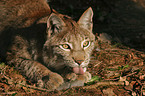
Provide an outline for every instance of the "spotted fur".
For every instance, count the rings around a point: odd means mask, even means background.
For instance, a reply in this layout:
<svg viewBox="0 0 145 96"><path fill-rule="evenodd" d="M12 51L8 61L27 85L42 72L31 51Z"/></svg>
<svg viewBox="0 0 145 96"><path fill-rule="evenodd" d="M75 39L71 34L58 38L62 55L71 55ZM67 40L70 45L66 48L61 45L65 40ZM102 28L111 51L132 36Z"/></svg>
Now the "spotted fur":
<svg viewBox="0 0 145 96"><path fill-rule="evenodd" d="M88 8L83 14L80 18L78 22L76 22L69 17L67 16L56 13L52 13L49 17L47 21L47 25L46 30L48 31L44 31L46 27L39 26L39 24L26 29L17 30L15 34L12 39L12 43L7 52L7 60L9 64L13 64L20 72L30 80L36 83L39 87L43 87L51 90L56 89L61 90L59 89L69 88L75 86L81 86L91 78L91 77L90 73L86 71L88 65L90 60L90 56L92 51L94 47L94 40L95 38L92 32L92 20L93 12L91 8ZM85 41L86 45L84 43Z"/></svg>

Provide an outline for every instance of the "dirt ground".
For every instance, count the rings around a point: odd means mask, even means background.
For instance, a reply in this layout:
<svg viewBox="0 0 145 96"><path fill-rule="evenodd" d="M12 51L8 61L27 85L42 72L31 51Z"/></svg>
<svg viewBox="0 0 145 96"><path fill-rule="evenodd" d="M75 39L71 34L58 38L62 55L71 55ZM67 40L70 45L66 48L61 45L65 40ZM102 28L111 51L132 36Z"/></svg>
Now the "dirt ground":
<svg viewBox="0 0 145 96"><path fill-rule="evenodd" d="M96 37L96 46L93 52L90 63L88 67L88 71L92 74L93 79L82 87L76 87L59 91L46 92L49 90L38 88L33 84L27 80L14 69L13 66L9 66L2 62L0 64L0 96L8 96L10 95L15 96L19 96L23 95L28 96L32 95L37 96L75 96L73 95L80 96L145 96L145 52L144 54L145 48L144 44L145 40L145 30L144 26L145 22L145 1L141 0L93 0L89 1L85 0L67 0L69 1L61 0L53 0L50 3L54 9L63 14L67 14L77 20L83 12L85 10L90 6L93 8L94 14L94 33Z"/></svg>

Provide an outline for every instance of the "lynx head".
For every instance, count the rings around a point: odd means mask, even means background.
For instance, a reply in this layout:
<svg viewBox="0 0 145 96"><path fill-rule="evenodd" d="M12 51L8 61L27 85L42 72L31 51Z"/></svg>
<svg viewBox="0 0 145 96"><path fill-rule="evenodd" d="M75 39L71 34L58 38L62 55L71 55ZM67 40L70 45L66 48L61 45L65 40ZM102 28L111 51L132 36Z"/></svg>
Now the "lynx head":
<svg viewBox="0 0 145 96"><path fill-rule="evenodd" d="M92 28L93 24L92 22L93 12L91 7L85 11L78 21L78 22L73 21L70 17L64 15L52 13L48 19L47 24L47 39L44 45L43 54L43 60L46 65L51 68L55 69L56 71L61 70L65 67L71 68L73 72L77 74L83 74L86 70L86 68L90 60L90 56L92 51L94 47L94 42L95 38L92 32Z"/></svg>

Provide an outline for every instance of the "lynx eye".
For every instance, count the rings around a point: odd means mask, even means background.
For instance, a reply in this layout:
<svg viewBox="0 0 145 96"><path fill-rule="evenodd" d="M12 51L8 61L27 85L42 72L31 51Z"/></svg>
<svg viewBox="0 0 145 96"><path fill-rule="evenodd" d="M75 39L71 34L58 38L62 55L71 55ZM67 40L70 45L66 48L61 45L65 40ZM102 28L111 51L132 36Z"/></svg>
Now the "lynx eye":
<svg viewBox="0 0 145 96"><path fill-rule="evenodd" d="M64 43L59 45L59 47L65 51L69 51L73 48L71 43L66 42Z"/></svg>
<svg viewBox="0 0 145 96"><path fill-rule="evenodd" d="M90 42L89 41L85 41L83 44L83 47L85 47L89 46Z"/></svg>
<svg viewBox="0 0 145 96"><path fill-rule="evenodd" d="M67 44L62 44L61 47L65 49L71 49L69 45Z"/></svg>

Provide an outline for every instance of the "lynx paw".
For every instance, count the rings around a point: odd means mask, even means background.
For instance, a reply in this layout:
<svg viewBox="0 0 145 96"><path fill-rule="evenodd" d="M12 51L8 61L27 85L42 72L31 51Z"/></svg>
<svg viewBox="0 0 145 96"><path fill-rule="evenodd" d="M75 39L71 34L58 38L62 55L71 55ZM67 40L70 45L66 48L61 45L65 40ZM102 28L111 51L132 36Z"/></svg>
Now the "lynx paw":
<svg viewBox="0 0 145 96"><path fill-rule="evenodd" d="M77 76L75 73L70 73L66 75L65 74L65 79L68 81L72 81L76 80Z"/></svg>
<svg viewBox="0 0 145 96"><path fill-rule="evenodd" d="M72 79L76 79L68 82L65 82L60 86L56 89L59 90L60 90L69 88L77 86L84 86L84 83L88 82L91 78L91 74L88 72L86 72L82 75L76 75L75 73L74 74L72 72L71 75L68 74L68 78L69 76L71 77L75 76L73 75L75 74L75 75L76 77Z"/></svg>
<svg viewBox="0 0 145 96"><path fill-rule="evenodd" d="M91 78L92 77L90 73L88 72L87 71L84 75L85 81L86 84Z"/></svg>
<svg viewBox="0 0 145 96"><path fill-rule="evenodd" d="M52 73L48 75L43 77L42 80L38 80L37 84L39 87L43 87L49 89L49 90L53 90L59 87L64 81L63 79L59 74L55 73Z"/></svg>
<svg viewBox="0 0 145 96"><path fill-rule="evenodd" d="M91 78L91 74L88 72L86 72L82 75L78 75L77 79L75 80L80 80L85 83L87 83Z"/></svg>

